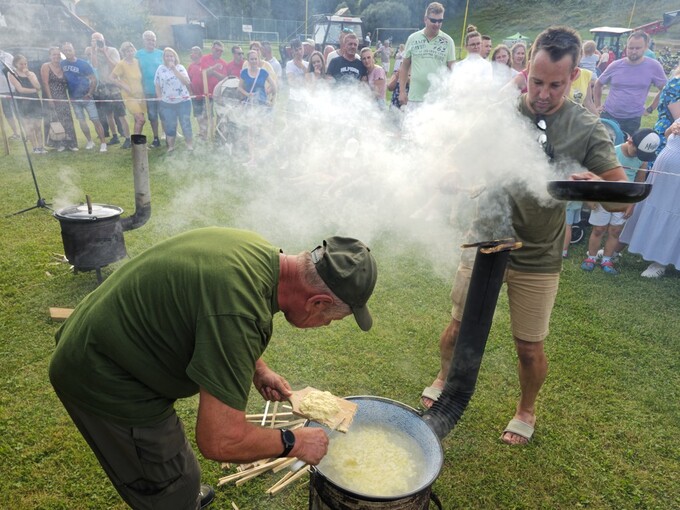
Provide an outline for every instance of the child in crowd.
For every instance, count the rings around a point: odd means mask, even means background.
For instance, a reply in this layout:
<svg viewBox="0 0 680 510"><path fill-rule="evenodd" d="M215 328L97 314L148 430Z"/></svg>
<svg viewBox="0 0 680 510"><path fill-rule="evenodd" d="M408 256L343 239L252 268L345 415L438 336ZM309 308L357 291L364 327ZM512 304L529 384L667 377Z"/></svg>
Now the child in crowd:
<svg viewBox="0 0 680 510"><path fill-rule="evenodd" d="M592 271L598 262L605 273L617 276L619 272L614 266L613 261L619 258L623 246L619 241L619 236L627 219L633 213L633 204L624 212L609 213L599 204L592 204L589 222L593 227L588 243L588 250L580 268L586 271ZM659 136L652 129L644 128L635 132L632 136L628 135L626 142L615 147L618 160L623 167L629 181L644 182L646 177L648 163L655 159L660 140ZM608 234L604 249L599 249L605 232Z"/></svg>
<svg viewBox="0 0 680 510"><path fill-rule="evenodd" d="M578 201L569 201L566 206L566 227L565 236L562 255L566 259L568 255L568 250L572 240L572 225L577 224L581 221L582 202Z"/></svg>

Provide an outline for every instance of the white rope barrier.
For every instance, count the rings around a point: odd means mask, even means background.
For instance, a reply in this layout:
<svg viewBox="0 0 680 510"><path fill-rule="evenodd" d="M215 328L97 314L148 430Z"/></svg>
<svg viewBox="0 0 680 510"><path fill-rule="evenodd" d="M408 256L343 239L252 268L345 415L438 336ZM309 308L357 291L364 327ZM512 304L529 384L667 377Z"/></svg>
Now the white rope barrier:
<svg viewBox="0 0 680 510"><path fill-rule="evenodd" d="M149 101L156 102L179 99L185 100L206 97L203 95L196 95L170 96L164 99L158 98L125 98L121 97L120 99L96 99L92 98L88 100L78 99L60 99L42 98L26 97L14 94L14 99L21 100L60 103L89 103L90 101L103 102L115 102L126 101L145 102ZM12 97L8 94L0 94L0 98L10 99Z"/></svg>

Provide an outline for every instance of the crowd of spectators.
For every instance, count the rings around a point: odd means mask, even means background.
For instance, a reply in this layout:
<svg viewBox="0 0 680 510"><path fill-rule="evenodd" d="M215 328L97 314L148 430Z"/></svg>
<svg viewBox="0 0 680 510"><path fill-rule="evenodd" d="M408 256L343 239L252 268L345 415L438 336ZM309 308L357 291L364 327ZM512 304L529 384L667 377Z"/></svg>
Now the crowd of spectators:
<svg viewBox="0 0 680 510"><path fill-rule="evenodd" d="M441 30L445 9L435 1L427 7L423 29L412 34L405 43L393 48L390 40L372 42L368 33L362 41L349 28L340 33L338 47L315 48L313 40L293 40L282 64L274 55L270 42L251 42L246 50L240 44L230 47L231 60L223 60L224 44L215 40L207 54L198 46L191 48L189 66L185 68L174 48L158 49L155 32L147 31L141 35L141 50L128 40L117 49L108 45L103 34L95 32L80 59L70 41L49 49L49 60L42 64L38 75L29 69L26 57L0 51L0 59L14 71L0 82L0 97L11 140L21 139L21 125L34 154L80 150L73 115L78 122L88 151L96 148L90 125L94 128L100 153L115 145L130 149L130 134L141 134L148 118L152 133L150 148L159 148L163 138L168 154L174 152L177 140L181 138L187 151L193 151L192 112L200 141L210 140L216 124L214 103L217 85L232 79L237 101L251 111L270 111L281 91L286 91L285 109L292 114L303 112L310 91L330 90L339 84L355 86L381 109L391 108L401 113L419 106L427 96L432 74L448 67L457 81L488 83L526 93L530 50L524 42L493 45L490 36L482 34L472 25L467 27L464 42L465 57L456 61L454 40ZM599 51L594 41L584 41L578 69L567 97L597 115L616 123L626 138L616 149L633 180L651 180L653 158L638 159L639 141L652 130L639 130L642 117L658 111L658 120L653 130L659 139L654 157L663 151L669 133L675 133L680 115L680 66L667 77L651 50L649 36L643 32L632 32L620 59L606 46ZM589 272L599 265L606 274L618 274L614 264L624 246L618 238L633 210L614 215L604 213L599 205L590 203L592 234L582 267ZM579 222L584 204L568 204L567 224ZM563 253L567 257L570 239L567 234ZM247 129L252 146L253 123ZM649 103L651 86L658 90ZM17 101L10 101L8 83ZM604 238L610 238L600 250Z"/></svg>

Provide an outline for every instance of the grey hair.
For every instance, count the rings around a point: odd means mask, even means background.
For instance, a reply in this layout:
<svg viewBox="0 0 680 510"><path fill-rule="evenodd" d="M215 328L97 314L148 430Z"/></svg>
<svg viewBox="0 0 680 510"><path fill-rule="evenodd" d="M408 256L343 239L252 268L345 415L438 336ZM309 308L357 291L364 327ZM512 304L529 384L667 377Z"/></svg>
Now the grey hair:
<svg viewBox="0 0 680 510"><path fill-rule="evenodd" d="M318 273L313 262L309 251L304 251L298 254L297 265L298 273L303 282L311 288L315 292L319 294L326 294L331 296L333 300L333 304L327 310L327 315L335 318L343 317L352 313L350 307L330 290Z"/></svg>
<svg viewBox="0 0 680 510"><path fill-rule="evenodd" d="M121 44L119 51L121 53L126 49L131 47L135 52L136 50L136 48L133 43L129 41L126 41Z"/></svg>

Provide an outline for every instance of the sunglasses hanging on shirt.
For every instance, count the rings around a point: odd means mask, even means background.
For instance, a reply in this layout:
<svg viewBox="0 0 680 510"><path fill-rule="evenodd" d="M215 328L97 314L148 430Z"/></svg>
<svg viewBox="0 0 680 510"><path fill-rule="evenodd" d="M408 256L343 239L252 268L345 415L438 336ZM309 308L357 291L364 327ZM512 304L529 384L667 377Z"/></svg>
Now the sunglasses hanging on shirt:
<svg viewBox="0 0 680 510"><path fill-rule="evenodd" d="M550 160L551 162L554 158L554 147L549 142L547 134L547 124L544 115L537 115L535 123L540 132L537 140Z"/></svg>

